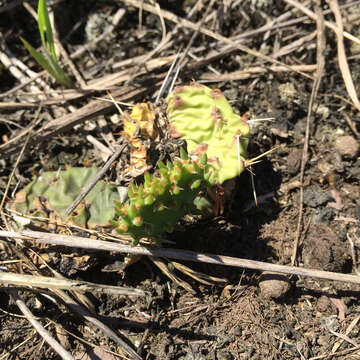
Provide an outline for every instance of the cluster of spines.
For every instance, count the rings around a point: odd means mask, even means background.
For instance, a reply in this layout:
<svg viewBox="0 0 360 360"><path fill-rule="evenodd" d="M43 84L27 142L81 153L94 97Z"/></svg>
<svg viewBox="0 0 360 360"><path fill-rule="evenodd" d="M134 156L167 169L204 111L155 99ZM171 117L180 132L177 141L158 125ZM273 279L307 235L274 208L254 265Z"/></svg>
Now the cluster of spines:
<svg viewBox="0 0 360 360"><path fill-rule="evenodd" d="M184 215L198 213L201 208L201 204L206 204L206 201L200 201L199 195L201 191L211 184L208 173L210 173L205 171L207 167L207 158L205 154L199 161L189 159L187 154L182 148L180 151L180 158L176 158L174 162L169 162L165 165L163 162L159 161L158 166L158 173L156 176L149 173L144 173L144 183L138 186L130 182L128 194L130 200L124 204L117 204L116 211L119 218L115 225L120 233L127 233L133 236L135 246L141 238L150 238L158 240L161 234L165 232L172 232L175 225Z"/></svg>

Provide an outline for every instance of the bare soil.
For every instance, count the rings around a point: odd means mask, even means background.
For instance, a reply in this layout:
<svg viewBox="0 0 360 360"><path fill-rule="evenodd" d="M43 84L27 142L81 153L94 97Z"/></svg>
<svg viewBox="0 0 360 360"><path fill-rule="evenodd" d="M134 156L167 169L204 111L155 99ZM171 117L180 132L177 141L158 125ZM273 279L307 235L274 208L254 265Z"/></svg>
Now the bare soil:
<svg viewBox="0 0 360 360"><path fill-rule="evenodd" d="M360 253L360 202L359 113L348 94L339 68L336 35L330 28L323 28L325 69L309 120L308 157L304 173L304 197L300 197L300 175L309 104L317 62L316 23L283 1L215 1L202 26L226 38L235 40L242 34L241 43L289 66L301 65L308 77L295 71L270 69L273 64L200 32L193 42L176 84L186 84L195 79L223 91L239 114L246 114L248 120L263 119L252 123L248 158L253 158L271 149L277 148L237 179L235 189L221 216L182 220L177 231L168 235L165 246L286 265L291 263L297 234L300 200L304 204L295 266L359 275L358 257ZM200 273L225 279L225 284L204 285L175 268L170 260L164 260L168 269L191 286L191 293L172 281L148 258L144 257L123 269L124 256L119 254L16 242L2 237L0 244L0 271L53 276L34 252L40 254L49 266L67 278L143 289L151 294L145 298L86 293L94 313L132 346L143 359L352 359L360 359L359 321L360 317L360 285L299 277L274 278L269 290L258 284L266 278L259 272L230 267L188 263L183 264ZM58 35L69 56L103 34L116 12L123 7L124 15L111 34L72 61L89 87L78 91L64 90L45 74L39 78L49 87L18 86L28 78L24 71L22 79L3 63L0 73L0 135L0 196L4 196L7 183L11 179L5 204L10 203L18 190L43 171L63 169L75 166L104 166L101 153L89 140L89 135L109 147L124 143L122 121L115 106L109 103L108 108L85 111L90 104L106 104L95 97L107 98L107 89L122 102L153 102L171 62L166 59L187 47L194 31L185 24L177 28L167 46L149 56L155 63L144 66L144 59L163 39L162 19L169 34L176 26L165 15L143 9L139 25L139 10L122 1L59 1L54 7ZM19 293L35 316L76 359L116 359L127 356L123 349L64 305L27 289L19 289ZM37 334L11 298L8 286L0 287L0 359L59 359L59 355ZM36 22L19 1L5 1L0 8L1 53L11 54L37 74L43 71L28 54L19 40L20 35L37 47L41 45ZM184 19L198 3L189 20L196 25L203 17L210 1L158 1L160 8ZM134 177L128 172L129 154L127 149L106 174L106 180L125 188ZM342 19L347 32L359 37L359 2L349 7L350 1L340 1ZM170 158L178 151L179 143L160 140L148 145L150 166L154 166L159 158ZM346 55L358 95L360 46L349 40L345 40ZM86 229L52 227L45 221L41 230L88 237L95 235ZM0 229L8 229L13 214L4 205ZM29 142L20 156L21 149L32 125ZM277 286L288 291L270 297ZM251 172L259 204L254 202ZM333 14L327 11L324 19L335 22ZM159 105L156 109L158 119L165 114ZM272 24L267 30L256 31L266 24ZM292 10L286 20L278 17ZM15 173L10 175L19 157ZM314 65L309 72L305 65ZM324 2L322 10L329 10ZM254 66L263 70L254 72Z"/></svg>

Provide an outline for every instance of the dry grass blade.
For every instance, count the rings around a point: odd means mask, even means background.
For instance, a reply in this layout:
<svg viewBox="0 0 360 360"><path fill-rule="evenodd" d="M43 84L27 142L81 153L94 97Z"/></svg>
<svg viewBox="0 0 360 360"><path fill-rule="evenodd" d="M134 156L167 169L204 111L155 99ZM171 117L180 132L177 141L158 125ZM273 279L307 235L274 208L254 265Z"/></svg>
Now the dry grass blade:
<svg viewBox="0 0 360 360"><path fill-rule="evenodd" d="M290 68L283 66L278 66L262 67L259 66L255 67L250 67L245 69L223 74L204 73L200 77L201 80L206 80L206 82L211 81L217 82L222 81L230 81L247 79L253 77L268 73L279 73L290 72ZM317 65L293 65L289 67L293 70L293 72L301 71L304 72L312 72L316 70Z"/></svg>
<svg viewBox="0 0 360 360"><path fill-rule="evenodd" d="M219 34L212 31L204 28L200 28L199 31L205 35L224 43L232 46L235 48L251 55L275 64L287 67L289 66L281 62L276 60L269 56L263 54L255 50L249 48L243 45L239 44L232 40ZM164 18L177 24L180 24L195 31L199 30L198 29L198 25L192 22L185 19L179 17L168 11L161 10ZM143 9L147 11L152 13L157 14L155 7L148 4L143 4ZM135 0L120 0L123 2L130 5L136 7L140 7L140 2ZM313 79L309 75L299 71L295 71L298 73L307 78Z"/></svg>
<svg viewBox="0 0 360 360"><path fill-rule="evenodd" d="M344 350L333 354L325 354L309 358L309 360L331 359L337 358L349 359L351 358L350 357L344 357L342 356L349 355L353 352L354 352L354 356L357 356L356 353L358 354L359 350L360 350L360 346L356 346L349 349ZM352 358L355 358L356 360L356 357L351 357Z"/></svg>
<svg viewBox="0 0 360 360"><path fill-rule="evenodd" d="M287 3L297 8L304 13L310 18L314 20L315 21L317 21L317 17L320 14L316 14L307 8L302 4L294 0L285 0ZM360 41L358 38L347 32L344 32L342 28L341 31L341 35L355 42L360 45ZM324 24L328 27L336 32L340 29L332 23L333 22L325 21Z"/></svg>
<svg viewBox="0 0 360 360"><path fill-rule="evenodd" d="M97 292L115 295L140 296L146 296L145 292L141 290L109 285L97 284L83 281L64 279L58 279L49 277L10 273L0 272L0 284L9 284L19 286L31 286L45 288L69 290L73 290L85 292Z"/></svg>
<svg viewBox="0 0 360 360"><path fill-rule="evenodd" d="M107 336L124 349L133 359L138 360L142 360L142 357L137 354L128 344L128 343L121 338L110 328L106 324L102 323L99 319L84 307L79 304L70 296L64 291L60 290L54 290L55 294L56 294L65 302L68 307L81 316L87 321L103 332Z"/></svg>
<svg viewBox="0 0 360 360"><path fill-rule="evenodd" d="M66 246L73 248L77 248L90 249L100 251L105 251L143 255L154 257L161 257L189 261L244 268L256 270L277 272L279 273L317 278L351 283L360 284L360 277L348 274L338 273L313 269L274 264L251 260L213 254L200 253L192 251L155 247L130 246L106 241L85 238L74 236L70 236L26 230L18 232L8 231L0 231L0 237L6 238L21 239L46 244L52 244Z"/></svg>
<svg viewBox="0 0 360 360"><path fill-rule="evenodd" d="M117 148L111 157L106 163L103 167L89 183L83 188L81 192L71 205L66 209L65 214L66 215L70 215L75 209L91 190L96 184L104 175L110 167L115 160L119 157L127 145L125 144Z"/></svg>
<svg viewBox="0 0 360 360"><path fill-rule="evenodd" d="M348 336L350 333L355 327L359 321L360 319L360 315L353 319L352 321L348 327L345 332L345 336ZM336 352L344 341L344 339L341 339L334 345L331 352L333 353L337 353Z"/></svg>
<svg viewBox="0 0 360 360"><path fill-rule="evenodd" d="M317 95L322 77L324 72L325 64L324 52L326 43L325 43L324 20L323 15L320 10L319 0L316 5L317 18L317 68L316 77L312 89L311 95L308 106L305 135L300 172L300 181L302 185L304 182L304 178L305 166L307 162L308 154L310 131L310 121L314 102ZM291 260L291 266L295 264L300 236L302 224L304 194L304 187L301 185L300 190L299 211L297 227Z"/></svg>
<svg viewBox="0 0 360 360"><path fill-rule="evenodd" d="M188 276L203 284L211 286L215 284L218 285L223 286L229 282L225 279L207 275L208 274L198 272L180 263L172 261L170 264L177 270L182 272Z"/></svg>
<svg viewBox="0 0 360 360"><path fill-rule="evenodd" d="M347 60L345 51L344 42L343 27L343 23L338 2L335 0L327 0L329 5L334 14L337 26L334 30L336 34L337 38L337 43L338 57L339 65L343 79L345 83L346 89L355 107L360 111L360 104L353 81L351 75L351 74Z"/></svg>
<svg viewBox="0 0 360 360"><path fill-rule="evenodd" d="M95 118L96 116L105 114L111 111L114 105L108 102L100 102L97 100L93 100L93 101L71 113L65 115L59 118L49 122L36 132L30 142L30 144L36 143L40 143L44 141L49 141L50 137L51 137L69 129L82 122ZM124 86L112 93L112 95L119 101L133 100L149 91L149 88L138 88L134 86ZM21 144L21 136L17 136L16 140L11 140L4 144L0 145L0 151L17 149ZM160 80L154 84L154 89L161 84ZM161 79L162 75L159 76Z"/></svg>
<svg viewBox="0 0 360 360"><path fill-rule="evenodd" d="M194 295L196 292L187 282L181 279L174 274L167 266L162 259L156 257L152 257L151 260L162 272L164 274L171 280L179 286L183 288L190 293Z"/></svg>
<svg viewBox="0 0 360 360"><path fill-rule="evenodd" d="M38 111L37 109L36 119L34 123L30 126L29 131L25 139L24 143L15 163L14 167L9 177L8 182L1 201L0 206L0 212L2 212L3 207L7 197L8 192L10 187L11 181L19 164L22 157L24 153L29 141L32 134L32 131L36 125L37 125L40 112L41 112L42 106L39 106Z"/></svg>
<svg viewBox="0 0 360 360"><path fill-rule="evenodd" d="M31 324L42 337L56 352L62 359L67 360L74 360L73 356L66 350L61 346L59 342L55 340L49 332L36 320L34 316L20 297L16 291L12 290L10 293L20 310L26 316L28 320Z"/></svg>

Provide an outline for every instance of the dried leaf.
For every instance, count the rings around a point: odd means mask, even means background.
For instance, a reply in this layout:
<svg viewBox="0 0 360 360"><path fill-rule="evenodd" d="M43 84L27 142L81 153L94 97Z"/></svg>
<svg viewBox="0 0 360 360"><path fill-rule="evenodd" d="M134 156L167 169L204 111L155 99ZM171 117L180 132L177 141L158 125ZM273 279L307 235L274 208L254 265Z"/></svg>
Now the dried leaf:
<svg viewBox="0 0 360 360"><path fill-rule="evenodd" d="M157 134L155 123L156 114L147 103L141 103L134 106L130 115L126 113L123 118L124 129L122 133L127 139L131 145L130 154L130 167L129 172L137 176L142 174L151 167L147 164L147 150L142 140L152 139L156 138Z"/></svg>
<svg viewBox="0 0 360 360"><path fill-rule="evenodd" d="M156 113L150 108L149 104L145 103L141 103L134 106L132 110L131 117L135 121L136 121L139 126L141 131L141 135L146 139L151 138L149 139L154 139L157 134L155 124Z"/></svg>

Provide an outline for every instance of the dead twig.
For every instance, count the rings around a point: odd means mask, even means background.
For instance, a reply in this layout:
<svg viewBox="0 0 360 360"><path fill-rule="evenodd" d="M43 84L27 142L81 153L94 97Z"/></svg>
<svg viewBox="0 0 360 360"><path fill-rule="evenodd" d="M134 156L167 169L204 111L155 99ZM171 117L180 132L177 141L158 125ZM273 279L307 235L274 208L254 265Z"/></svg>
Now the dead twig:
<svg viewBox="0 0 360 360"><path fill-rule="evenodd" d="M71 214L75 209L91 190L96 184L104 175L108 169L109 169L112 164L121 154L127 145L128 144L123 144L115 150L114 154L113 154L103 167L89 183L83 188L81 192L71 205L66 209L65 214L67 216Z"/></svg>
<svg viewBox="0 0 360 360"><path fill-rule="evenodd" d="M73 356L66 350L61 346L59 342L55 340L49 332L37 321L35 317L20 297L16 291L12 290L10 293L17 305L21 311L26 317L31 324L36 330L39 334L53 349L62 359L67 360L74 360Z"/></svg>
<svg viewBox="0 0 360 360"><path fill-rule="evenodd" d="M66 306L81 316L87 321L103 332L106 335L125 350L133 359L138 360L142 360L133 349L121 338L111 329L105 324L98 320L95 315L90 312L95 311L93 306L89 299L88 300L84 293L76 291L76 289L71 292L76 298L80 303L80 304L72 297L68 295L65 291L58 288L53 288L52 293L54 294L65 303ZM45 260L38 254L34 252L43 263L46 267L55 276L53 277L68 280L60 274L49 266ZM28 262L28 264L32 269L35 273L39 274L38 270L33 264ZM42 288L40 292L45 292Z"/></svg>
<svg viewBox="0 0 360 360"><path fill-rule="evenodd" d="M177 270L192 278L201 283L209 286L216 285L223 286L229 282L225 278L220 278L208 275L204 273L201 273L192 269L188 267L183 264L173 261L172 261L168 264L171 265Z"/></svg>
<svg viewBox="0 0 360 360"><path fill-rule="evenodd" d="M219 41L230 45L237 49L249 54L260 59L265 60L271 63L287 67L289 66L269 56L265 55L258 51L249 48L243 45L239 44L232 40L219 34L212 31L204 28L200 28L199 31L203 34L207 36L215 39ZM162 10L162 14L164 18L177 24L184 26L193 30L198 30L198 25L194 23L183 18L181 18L168 11ZM143 4L143 9L147 11L152 13L157 14L155 7L148 4ZM133 0L120 0L127 4L131 5L135 7L139 7L140 5L139 1ZM305 73L297 71L301 76L312 79L312 77Z"/></svg>
<svg viewBox="0 0 360 360"><path fill-rule="evenodd" d="M303 5L295 0L285 0L288 4L294 7L295 7L304 13L310 18L315 21L317 21L319 15L323 17L324 14L321 12L317 12L316 14L309 9L307 8ZM336 25L331 22L325 20L324 25L329 28L336 32L340 32L341 30L341 36L346 38L360 45L360 39L345 31L343 31L343 28L339 29L339 24ZM327 0L328 4L330 2Z"/></svg>
<svg viewBox="0 0 360 360"><path fill-rule="evenodd" d="M346 57L345 49L344 44L344 39L343 24L339 6L337 0L326 0L334 14L337 26L334 30L337 37L337 42L338 60L340 69L345 85L347 91L355 107L360 111L360 104L354 84L352 79L351 74L348 63ZM360 42L356 43L360 44Z"/></svg>
<svg viewBox="0 0 360 360"><path fill-rule="evenodd" d="M351 354L353 352L357 352L360 350L360 346L356 346L349 349L344 350L333 354L325 354L309 358L309 360L314 360L327 359L327 360L331 359L335 357L340 357ZM344 360L344 357L343 358Z"/></svg>
<svg viewBox="0 0 360 360"><path fill-rule="evenodd" d="M308 107L305 136L302 157L300 175L300 181L303 185L304 179L305 167L307 162L310 131L310 121L314 102L318 92L325 65L324 53L325 47L324 19L320 8L319 0L316 2L317 24L317 67L316 76L313 85ZM291 259L291 266L295 264L298 246L302 226L304 187L302 185L300 188L299 211L297 227L294 243L293 251Z"/></svg>
<svg viewBox="0 0 360 360"><path fill-rule="evenodd" d="M73 290L84 292L98 292L116 295L139 296L146 296L145 292L141 290L122 287L91 283L89 282L75 280L51 278L51 277L38 276L23 274L0 272L0 284L9 284L17 286L33 286L35 287L56 289Z"/></svg>
<svg viewBox="0 0 360 360"><path fill-rule="evenodd" d="M352 239L349 234L348 232L347 235L347 239L349 243L350 247L351 255L353 263L353 269L358 276L360 276L360 272L358 268L358 263L357 258L355 252L355 248L354 243Z"/></svg>
<svg viewBox="0 0 360 360"><path fill-rule="evenodd" d="M348 327L347 328L344 335L347 337L350 333L355 327L359 321L360 319L360 315L353 319L352 321ZM333 347L331 352L335 354L336 352L344 341L344 339L340 339Z"/></svg>
<svg viewBox="0 0 360 360"><path fill-rule="evenodd" d="M132 246L112 242L79 237L25 230L18 232L8 231L0 231L0 237L16 239L21 239L46 244L50 244L101 251L105 251L143 255L154 257L162 257L181 260L214 264L218 265L231 266L256 270L265 271L269 271L293 275L311 277L336 281L348 282L360 284L360 277L352 275L291 266L274 264L251 260L213 254L200 253L192 251L155 247Z"/></svg>
<svg viewBox="0 0 360 360"><path fill-rule="evenodd" d="M323 317L321 322L324 329L328 331L333 335L353 345L354 346L358 346L357 342L351 339L347 336L335 331L334 329L335 327L335 322L337 317L336 315L332 315L332 316Z"/></svg>
<svg viewBox="0 0 360 360"><path fill-rule="evenodd" d="M206 80L206 82L211 81L217 82L222 81L229 81L247 79L251 77L258 76L262 74L272 73L279 73L288 72L291 70L287 67L281 66L275 66L265 67L257 66L255 67L251 67L241 70L234 71L229 73L223 74L204 73L200 77L201 80ZM311 72L316 71L317 65L313 65L294 65L290 66L293 72L299 71L306 72Z"/></svg>
<svg viewBox="0 0 360 360"><path fill-rule="evenodd" d="M360 133L357 129L356 126L352 120L351 120L349 115L348 114L344 114L344 117L347 123L354 134L359 140L360 138Z"/></svg>
<svg viewBox="0 0 360 360"><path fill-rule="evenodd" d="M32 133L32 131L39 121L39 115L43 106L40 105L35 116L35 122L31 125L29 129L22 148L16 161L12 171L8 179L8 180L0 205L0 212L2 212L3 206L6 200L7 196L10 186L11 182L16 170L23 155L27 146Z"/></svg>
<svg viewBox="0 0 360 360"><path fill-rule="evenodd" d="M131 347L110 328L105 324L100 321L97 317L92 314L84 307L79 304L64 291L58 289L54 289L54 291L65 303L72 310L80 315L87 321L93 325L100 330L117 344L123 348L133 359L138 360L142 360L142 357L137 354Z"/></svg>
<svg viewBox="0 0 360 360"><path fill-rule="evenodd" d="M178 68L177 72L183 67L185 58L188 54L192 45L199 34L201 28L210 11L213 7L215 0L211 0L209 5L207 6L206 10L199 23L198 24L197 28L193 33L186 47L179 60L177 68Z"/></svg>
<svg viewBox="0 0 360 360"><path fill-rule="evenodd" d="M168 266L164 263L163 259L161 259L157 257L151 257L150 259L162 272L165 275L176 284L181 287L185 289L188 292L194 295L196 294L196 291L185 281L177 276L171 271L169 270Z"/></svg>

